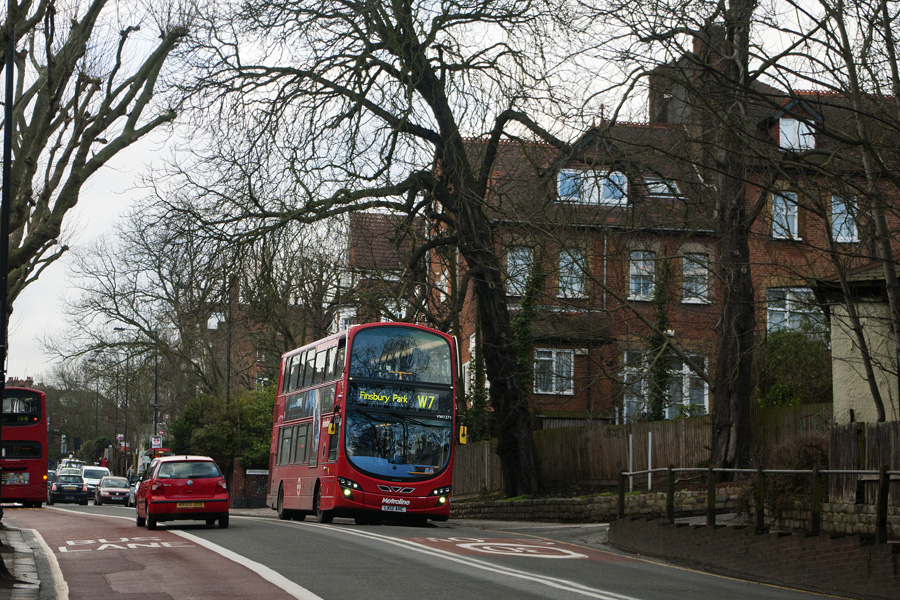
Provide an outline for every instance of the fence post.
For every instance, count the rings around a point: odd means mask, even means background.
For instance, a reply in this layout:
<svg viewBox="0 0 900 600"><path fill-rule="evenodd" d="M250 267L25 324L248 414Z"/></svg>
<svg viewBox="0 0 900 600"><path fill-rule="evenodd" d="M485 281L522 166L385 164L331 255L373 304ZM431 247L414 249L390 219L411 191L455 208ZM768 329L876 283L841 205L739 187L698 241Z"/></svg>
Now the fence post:
<svg viewBox="0 0 900 600"><path fill-rule="evenodd" d="M882 544L887 543L887 519L888 499L889 485L888 466L885 464L880 468L876 509L876 517L875 540L876 544Z"/></svg>
<svg viewBox="0 0 900 600"><path fill-rule="evenodd" d="M708 484L707 507L707 526L715 527L716 523L716 476L712 467L709 467L708 472Z"/></svg>
<svg viewBox="0 0 900 600"><path fill-rule="evenodd" d="M757 470L756 510L756 525L755 529L757 534L767 533L767 529L765 525L765 473L761 465Z"/></svg>
<svg viewBox="0 0 900 600"><path fill-rule="evenodd" d="M669 464L667 471L667 481L666 504L666 519L670 521L674 521L675 515L674 501L675 489L675 481L674 466Z"/></svg>
<svg viewBox="0 0 900 600"><path fill-rule="evenodd" d="M810 516L809 531L808 535L813 536L819 535L821 530L821 476L816 465L811 473L810 502Z"/></svg>
<svg viewBox="0 0 900 600"><path fill-rule="evenodd" d="M618 513L618 518L622 520L625 516L625 471L620 469L619 479L619 483L618 498L619 502Z"/></svg>

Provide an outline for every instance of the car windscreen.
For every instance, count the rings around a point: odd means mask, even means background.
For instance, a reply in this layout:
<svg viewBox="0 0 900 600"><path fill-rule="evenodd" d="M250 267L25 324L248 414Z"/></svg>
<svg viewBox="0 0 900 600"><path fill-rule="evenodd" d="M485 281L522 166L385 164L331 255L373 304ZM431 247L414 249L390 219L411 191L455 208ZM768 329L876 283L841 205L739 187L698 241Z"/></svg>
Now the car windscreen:
<svg viewBox="0 0 900 600"><path fill-rule="evenodd" d="M84 482L80 476L71 475L62 475L57 478L56 483L67 484L80 484Z"/></svg>
<svg viewBox="0 0 900 600"><path fill-rule="evenodd" d="M101 487L108 488L121 488L123 489L128 488L128 484L127 480L123 478L119 479L106 478L100 482Z"/></svg>
<svg viewBox="0 0 900 600"><path fill-rule="evenodd" d="M214 463L206 461L201 462L197 461L186 461L182 462L170 462L161 464L157 474L157 478L168 479L188 479L217 478L222 476L218 468Z"/></svg>

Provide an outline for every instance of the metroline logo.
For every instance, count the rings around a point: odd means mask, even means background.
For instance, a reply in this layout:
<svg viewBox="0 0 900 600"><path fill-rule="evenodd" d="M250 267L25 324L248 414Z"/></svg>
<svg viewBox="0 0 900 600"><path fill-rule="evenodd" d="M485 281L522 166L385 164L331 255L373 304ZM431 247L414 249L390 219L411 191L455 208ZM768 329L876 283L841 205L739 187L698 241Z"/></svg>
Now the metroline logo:
<svg viewBox="0 0 900 600"><path fill-rule="evenodd" d="M386 504L401 505L407 506L412 503L408 500L396 498L386 498L382 497L382 504Z"/></svg>

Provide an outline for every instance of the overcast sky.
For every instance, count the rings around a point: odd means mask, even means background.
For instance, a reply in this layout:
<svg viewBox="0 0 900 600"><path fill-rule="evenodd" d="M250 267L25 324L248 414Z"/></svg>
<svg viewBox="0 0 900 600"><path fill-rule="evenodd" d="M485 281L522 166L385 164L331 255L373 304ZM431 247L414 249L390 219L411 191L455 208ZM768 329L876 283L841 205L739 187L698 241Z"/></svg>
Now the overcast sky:
<svg viewBox="0 0 900 600"><path fill-rule="evenodd" d="M151 164L160 164L169 155L162 135L157 134L155 138L141 140L120 154L88 180L83 188L77 206L65 216L65 241L72 250L88 246L100 236L112 234L115 223L128 212L134 200L147 192L138 188L142 176L148 173ZM72 258L71 251L45 271L38 280L27 287L15 302L9 325L10 348L8 354L7 377L24 379L30 376L40 383L50 372L56 359L43 354L39 339L66 329L63 299L74 294L68 274Z"/></svg>

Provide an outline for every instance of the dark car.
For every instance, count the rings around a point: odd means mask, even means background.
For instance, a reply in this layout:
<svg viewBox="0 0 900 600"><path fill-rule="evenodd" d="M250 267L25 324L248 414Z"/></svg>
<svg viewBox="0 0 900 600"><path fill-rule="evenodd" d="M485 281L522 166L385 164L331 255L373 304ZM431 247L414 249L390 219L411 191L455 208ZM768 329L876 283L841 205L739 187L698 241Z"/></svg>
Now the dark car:
<svg viewBox="0 0 900 600"><path fill-rule="evenodd" d="M129 487L128 480L124 477L108 476L101 479L94 491L94 505L101 505L105 502L127 505L129 497Z"/></svg>
<svg viewBox="0 0 900 600"><path fill-rule="evenodd" d="M57 502L76 502L83 505L87 505L90 497L87 486L80 475L68 474L62 474L57 476L56 480L49 486L47 504L51 505Z"/></svg>
<svg viewBox="0 0 900 600"><path fill-rule="evenodd" d="M155 529L158 522L177 520L204 520L208 526L217 522L220 528L227 528L229 523L229 496L224 476L213 459L204 456L180 455L161 457L153 460L145 472L137 490L135 500L137 516L136 522L139 527L145 525L149 529Z"/></svg>

